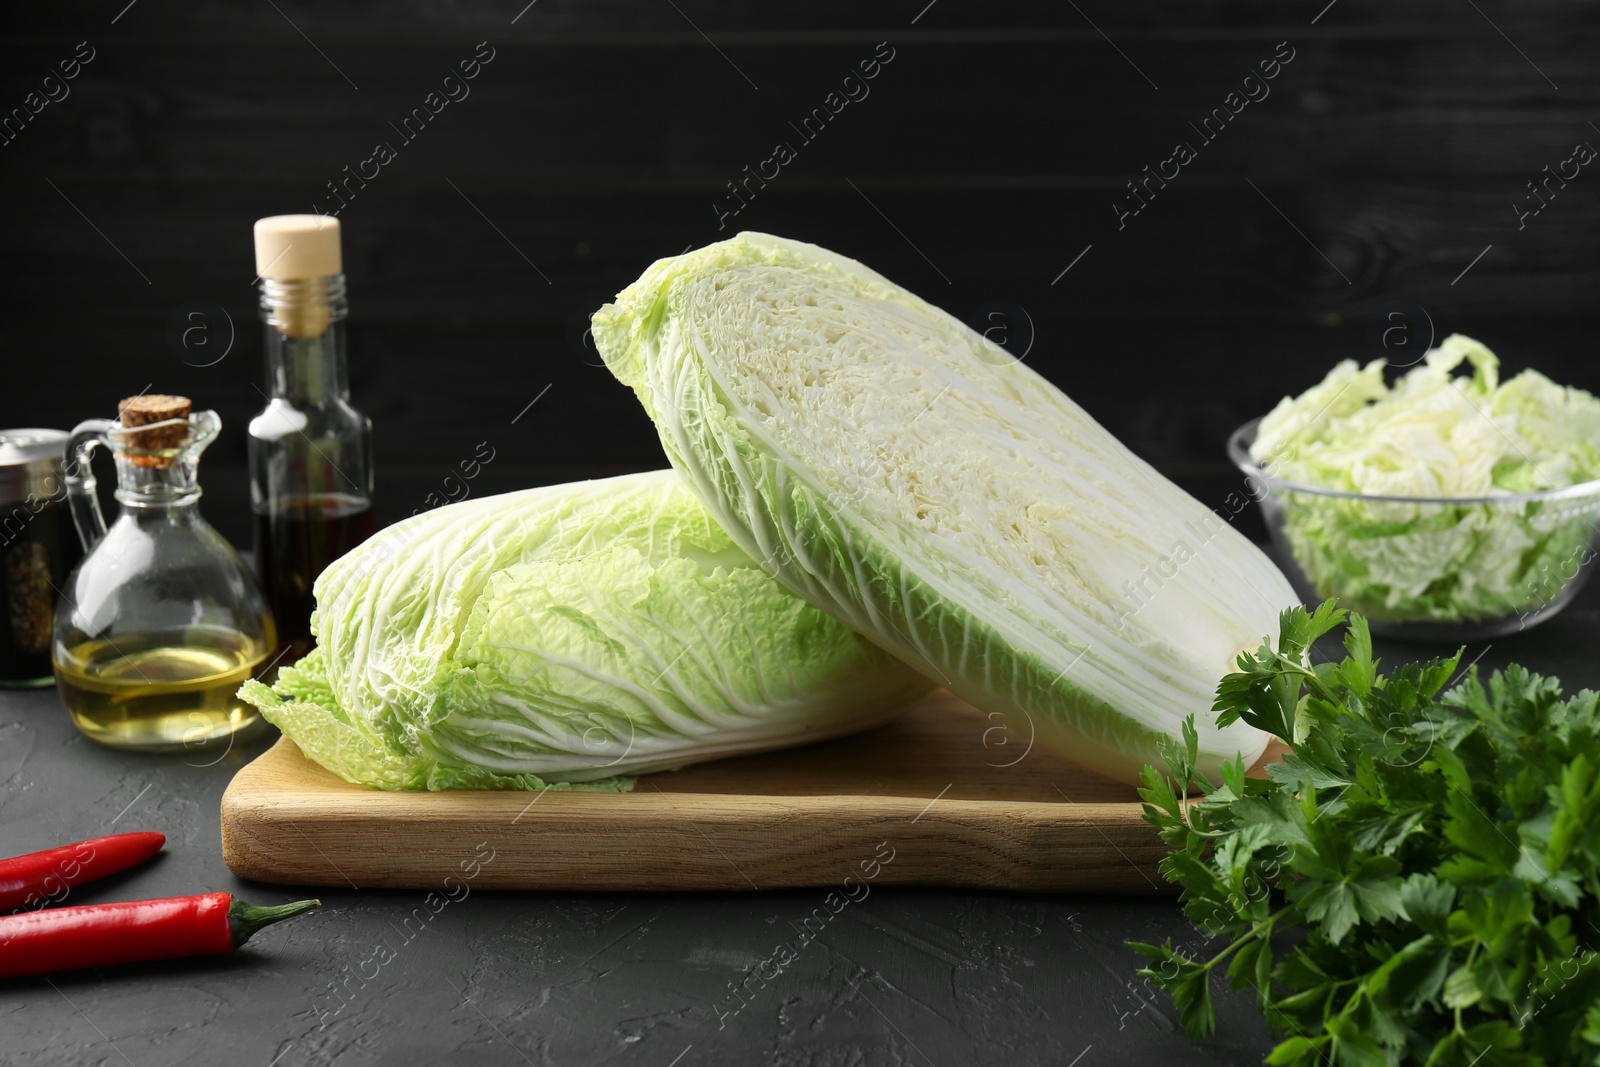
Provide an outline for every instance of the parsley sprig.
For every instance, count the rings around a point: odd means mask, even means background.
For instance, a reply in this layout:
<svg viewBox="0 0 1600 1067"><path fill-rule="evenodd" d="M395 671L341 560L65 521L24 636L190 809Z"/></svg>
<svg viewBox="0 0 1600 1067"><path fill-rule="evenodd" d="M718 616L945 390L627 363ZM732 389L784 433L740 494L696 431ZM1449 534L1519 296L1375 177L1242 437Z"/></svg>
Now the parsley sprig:
<svg viewBox="0 0 1600 1067"><path fill-rule="evenodd" d="M1448 692L1462 653L1379 674L1365 618L1349 616L1342 662L1311 663L1312 643L1346 621L1345 611L1330 603L1283 613L1277 645L1244 654L1219 687L1214 708L1222 725L1242 719L1293 746L1261 779L1248 777L1242 758L1224 766L1218 785L1196 771L1197 738L1192 719L1160 751L1168 767L1143 771L1145 816L1174 850L1160 865L1197 929L1221 947L1200 959L1167 943L1132 945L1152 962L1139 973L1172 996L1191 1038L1214 1030L1211 973L1222 965L1235 992L1250 988L1280 1042L1265 1061L1273 1065L1526 1067L1600 1063L1600 700L1588 689L1564 702L1559 682L1513 665L1481 685L1476 668Z"/></svg>

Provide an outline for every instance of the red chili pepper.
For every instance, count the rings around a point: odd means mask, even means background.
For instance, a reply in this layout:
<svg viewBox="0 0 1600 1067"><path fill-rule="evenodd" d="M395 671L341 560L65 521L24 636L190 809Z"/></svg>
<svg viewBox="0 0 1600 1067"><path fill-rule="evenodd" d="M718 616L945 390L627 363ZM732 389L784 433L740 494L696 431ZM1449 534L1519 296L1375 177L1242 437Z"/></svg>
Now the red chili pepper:
<svg viewBox="0 0 1600 1067"><path fill-rule="evenodd" d="M207 895L58 908L0 918L0 978L42 974L94 966L230 953L261 928L321 904L319 900L307 900L271 907L252 906L220 892Z"/></svg>
<svg viewBox="0 0 1600 1067"><path fill-rule="evenodd" d="M0 861L0 913L24 906L33 906L61 899L68 887L114 874L144 861L161 849L166 841L163 834L151 832L136 832L97 838Z"/></svg>

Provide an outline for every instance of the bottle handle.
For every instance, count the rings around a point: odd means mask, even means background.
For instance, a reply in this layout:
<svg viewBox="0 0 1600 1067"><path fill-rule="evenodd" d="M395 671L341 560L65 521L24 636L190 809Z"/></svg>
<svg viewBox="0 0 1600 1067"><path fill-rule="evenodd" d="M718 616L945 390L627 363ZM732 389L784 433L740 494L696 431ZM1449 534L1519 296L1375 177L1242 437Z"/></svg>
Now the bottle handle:
<svg viewBox="0 0 1600 1067"><path fill-rule="evenodd" d="M82 422L72 431L65 454L65 484L69 507L82 545L86 554L105 536L107 528L97 494L97 482L91 466L91 458L96 447L110 447L109 432L121 424L112 420L97 419Z"/></svg>

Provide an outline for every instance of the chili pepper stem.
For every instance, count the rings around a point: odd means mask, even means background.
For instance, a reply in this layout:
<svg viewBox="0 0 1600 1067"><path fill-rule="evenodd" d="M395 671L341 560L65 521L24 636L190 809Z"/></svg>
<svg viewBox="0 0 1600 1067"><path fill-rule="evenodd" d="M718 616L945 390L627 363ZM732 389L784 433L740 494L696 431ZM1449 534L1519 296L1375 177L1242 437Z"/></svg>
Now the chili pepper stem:
<svg viewBox="0 0 1600 1067"><path fill-rule="evenodd" d="M321 905L320 899L310 899L274 906L255 906L234 898L229 906L228 919L233 948L237 949L262 928Z"/></svg>

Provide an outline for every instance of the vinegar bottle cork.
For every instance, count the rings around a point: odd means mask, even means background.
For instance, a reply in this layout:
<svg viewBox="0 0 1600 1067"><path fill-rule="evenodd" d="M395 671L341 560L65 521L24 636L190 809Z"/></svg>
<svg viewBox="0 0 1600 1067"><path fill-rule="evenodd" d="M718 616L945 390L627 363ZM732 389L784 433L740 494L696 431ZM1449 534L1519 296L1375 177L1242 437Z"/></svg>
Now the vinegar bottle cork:
<svg viewBox="0 0 1600 1067"><path fill-rule="evenodd" d="M277 310L276 327L290 337L307 337L319 335L327 329L330 319L329 303L321 291L324 287L312 284L313 280L343 275L341 229L337 218L319 215L283 215L259 219L254 226L254 235L257 276L304 290Z"/></svg>

